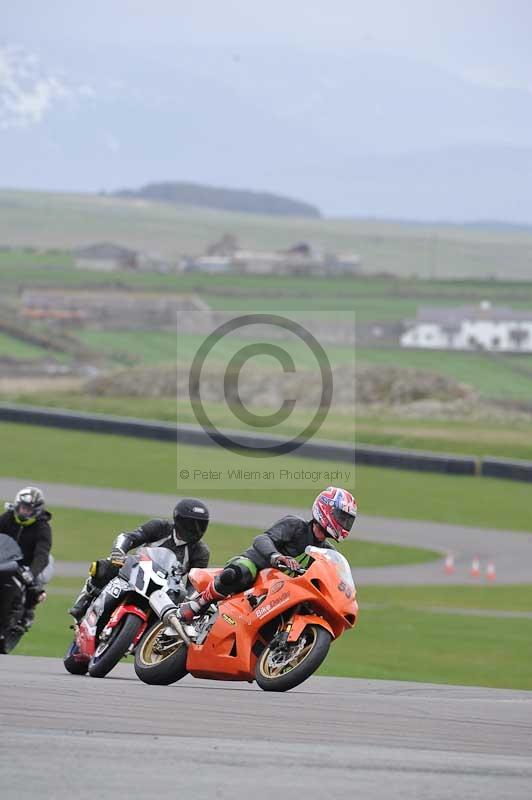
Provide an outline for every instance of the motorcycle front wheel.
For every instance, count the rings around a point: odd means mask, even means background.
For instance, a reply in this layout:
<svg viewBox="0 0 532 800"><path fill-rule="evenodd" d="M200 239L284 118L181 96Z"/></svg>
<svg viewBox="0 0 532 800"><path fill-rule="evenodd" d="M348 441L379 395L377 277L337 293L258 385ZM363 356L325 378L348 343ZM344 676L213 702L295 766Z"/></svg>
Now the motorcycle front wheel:
<svg viewBox="0 0 532 800"><path fill-rule="evenodd" d="M137 635L143 622L136 614L126 614L114 629L107 641L99 643L94 654L89 663L88 670L90 676L100 678L104 677L112 670L125 654Z"/></svg>
<svg viewBox="0 0 532 800"><path fill-rule="evenodd" d="M273 691L282 692L287 691L302 683L315 672L327 656L332 639L331 634L319 625L308 625L297 641L282 648L269 646L265 648L257 662L255 676L257 684L265 691Z"/></svg>
<svg viewBox="0 0 532 800"><path fill-rule="evenodd" d="M65 668L69 673L76 675L85 675L87 672L89 664L88 660L79 658L79 649L75 639L70 646L63 660Z"/></svg>
<svg viewBox="0 0 532 800"><path fill-rule="evenodd" d="M176 682L185 676L188 671L186 667L187 655L187 646L180 638L176 632L167 633L168 627L161 622L152 627L145 633L136 649L135 656L135 671L138 677L145 683L153 685L169 685Z"/></svg>

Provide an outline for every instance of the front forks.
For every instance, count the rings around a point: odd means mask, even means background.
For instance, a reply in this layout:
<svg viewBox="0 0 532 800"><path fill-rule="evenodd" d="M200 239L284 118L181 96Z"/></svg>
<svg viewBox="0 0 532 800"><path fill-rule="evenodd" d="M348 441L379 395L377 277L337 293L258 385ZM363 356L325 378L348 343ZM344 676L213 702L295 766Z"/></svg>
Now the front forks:
<svg viewBox="0 0 532 800"><path fill-rule="evenodd" d="M282 618L280 627L273 639L271 643L275 648L284 649L288 646L288 638L293 626L292 620L293 616L297 614L299 610L299 605L290 610L292 611L290 616L285 622Z"/></svg>

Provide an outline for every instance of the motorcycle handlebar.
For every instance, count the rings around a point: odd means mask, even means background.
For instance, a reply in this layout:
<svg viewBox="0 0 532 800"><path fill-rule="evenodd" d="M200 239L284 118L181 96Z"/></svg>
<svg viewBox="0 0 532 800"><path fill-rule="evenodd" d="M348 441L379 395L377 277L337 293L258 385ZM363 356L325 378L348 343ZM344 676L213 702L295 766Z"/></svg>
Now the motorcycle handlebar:
<svg viewBox="0 0 532 800"><path fill-rule="evenodd" d="M301 575L305 574L306 570L306 569L301 567L297 569L293 569L285 565L280 564L276 568L280 570L281 571L288 573L294 573L294 571L297 575Z"/></svg>

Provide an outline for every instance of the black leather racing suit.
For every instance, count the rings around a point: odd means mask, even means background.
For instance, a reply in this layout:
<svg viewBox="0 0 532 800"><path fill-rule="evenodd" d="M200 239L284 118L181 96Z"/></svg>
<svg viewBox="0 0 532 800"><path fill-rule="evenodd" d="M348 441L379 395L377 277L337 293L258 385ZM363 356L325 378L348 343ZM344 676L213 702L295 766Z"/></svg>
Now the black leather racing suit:
<svg viewBox="0 0 532 800"><path fill-rule="evenodd" d="M44 510L35 521L29 525L22 525L16 520L14 510L9 508L0 517L0 532L9 536L17 542L23 554L22 563L29 567L34 577L34 583L28 587L26 594L26 613L29 619L33 620L33 610L46 583L50 579L52 568L46 569L52 561L50 553L52 542L52 532L50 522L52 515L48 510ZM4 579L0 579L2 587L0 593L0 621L3 625L10 612L12 605L19 593L15 586L10 579Z"/></svg>
<svg viewBox="0 0 532 800"><path fill-rule="evenodd" d="M23 564L29 566L35 578L41 574L48 564L52 542L52 533L50 523L52 515L49 511L44 510L35 521L29 525L22 525L16 521L14 510L8 510L0 516L0 532L9 536L17 542L23 554Z"/></svg>
<svg viewBox="0 0 532 800"><path fill-rule="evenodd" d="M271 557L275 552L303 560L305 556L305 548L310 545L316 547L335 549L329 541L316 539L313 533L313 520L307 521L295 515L289 515L282 518L263 533L258 535L253 541L252 546L241 555L230 560L222 572L215 578L214 585L215 590L225 596L246 590L253 585L259 570L271 566Z"/></svg>
<svg viewBox="0 0 532 800"><path fill-rule="evenodd" d="M183 573L194 567L204 568L208 566L210 555L210 550L206 543L201 540L192 544L186 544L177 539L174 530L173 524L170 520L156 518L144 523L133 531L122 533L115 540L113 547L118 547L127 553L134 548L145 545L168 548L176 554L178 560L183 566Z"/></svg>
<svg viewBox="0 0 532 800"><path fill-rule="evenodd" d="M195 543L185 544L176 538L172 521L156 518L146 522L131 532L125 532L118 535L113 544L113 549L119 548L125 553L140 546L165 547L175 553L178 560L183 566L183 574L187 573L192 568L197 567L204 568L208 566L210 555L210 551L207 545L201 540ZM97 577L88 579L74 605L69 611L78 621L83 616L93 598L100 594L114 574L120 569L116 567L115 572L106 569L103 583Z"/></svg>

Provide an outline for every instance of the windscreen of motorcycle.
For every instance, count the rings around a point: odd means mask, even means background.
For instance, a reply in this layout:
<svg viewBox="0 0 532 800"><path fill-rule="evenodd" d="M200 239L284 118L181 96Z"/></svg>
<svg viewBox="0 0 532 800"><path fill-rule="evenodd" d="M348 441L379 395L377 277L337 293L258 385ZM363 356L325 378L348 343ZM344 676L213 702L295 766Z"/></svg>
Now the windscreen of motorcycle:
<svg viewBox="0 0 532 800"><path fill-rule="evenodd" d="M156 547L154 548L144 547L139 549L134 556L128 556L126 563L120 572L120 576L126 579L133 588L140 593L148 596L154 591L166 585L167 579L172 569L178 562L175 554L167 548Z"/></svg>
<svg viewBox="0 0 532 800"><path fill-rule="evenodd" d="M175 553L169 549L164 547L141 547L137 552L137 556L139 556L141 560L146 558L152 562L153 568L156 573L162 571L169 573L178 562Z"/></svg>
<svg viewBox="0 0 532 800"><path fill-rule="evenodd" d="M339 577L348 586L355 590L355 585L350 565L346 558L336 550L307 546L304 551L314 559L320 559L328 561L336 567Z"/></svg>

